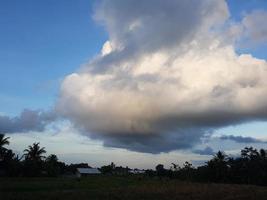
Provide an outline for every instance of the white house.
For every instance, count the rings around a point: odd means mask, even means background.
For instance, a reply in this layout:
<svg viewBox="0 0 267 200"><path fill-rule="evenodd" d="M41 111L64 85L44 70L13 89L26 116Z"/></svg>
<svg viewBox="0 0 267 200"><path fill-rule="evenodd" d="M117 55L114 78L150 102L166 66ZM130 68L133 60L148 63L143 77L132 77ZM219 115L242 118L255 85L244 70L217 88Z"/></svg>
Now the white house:
<svg viewBox="0 0 267 200"><path fill-rule="evenodd" d="M96 168L77 168L76 175L76 176L80 178L81 177L83 177L93 175L98 175L102 173Z"/></svg>
<svg viewBox="0 0 267 200"><path fill-rule="evenodd" d="M144 174L145 172L145 170L133 169L129 171L129 173L134 174Z"/></svg>

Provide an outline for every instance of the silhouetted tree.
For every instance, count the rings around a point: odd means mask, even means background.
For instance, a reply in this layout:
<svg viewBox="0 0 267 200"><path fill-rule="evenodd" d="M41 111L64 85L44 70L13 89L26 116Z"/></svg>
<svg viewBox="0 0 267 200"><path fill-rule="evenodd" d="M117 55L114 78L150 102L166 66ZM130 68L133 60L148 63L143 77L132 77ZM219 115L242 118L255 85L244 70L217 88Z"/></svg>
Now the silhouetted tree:
<svg viewBox="0 0 267 200"><path fill-rule="evenodd" d="M5 137L5 136L4 134L0 134L0 163L3 159L3 157L7 149L3 146L9 145L9 141L10 137Z"/></svg>
<svg viewBox="0 0 267 200"><path fill-rule="evenodd" d="M253 160L259 158L259 154L260 155L258 151L252 147L245 147L245 148L241 150L241 157L244 159L249 160Z"/></svg>
<svg viewBox="0 0 267 200"><path fill-rule="evenodd" d="M21 165L20 160L16 154L11 150L6 148L5 146L9 145L9 141L10 137L5 137L5 135L4 134L0 134L0 170L2 174L2 175L11 176L18 176L21 172Z"/></svg>
<svg viewBox="0 0 267 200"><path fill-rule="evenodd" d="M184 180L192 180L194 171L194 169L192 165L192 164L187 161L183 164L183 166L180 170L180 178L182 178Z"/></svg>
<svg viewBox="0 0 267 200"><path fill-rule="evenodd" d="M180 170L180 166L178 164L172 163L170 164L172 165L170 169L173 171L176 171Z"/></svg>
<svg viewBox="0 0 267 200"><path fill-rule="evenodd" d="M100 169L101 173L106 174L113 174L113 173L115 169L116 168L114 163L112 161L111 164L106 166L102 166Z"/></svg>
<svg viewBox="0 0 267 200"><path fill-rule="evenodd" d="M257 150L252 147L245 147L245 148L241 150L241 157L242 165L241 169L242 175L244 178L243 182L247 183L248 184L262 184L264 177L266 173L265 172L267 169L262 169L262 168L264 165L263 160L261 155ZM263 150L262 153L263 154L264 154Z"/></svg>
<svg viewBox="0 0 267 200"><path fill-rule="evenodd" d="M60 173L60 167L58 163L58 159L56 155L54 154L52 154L48 156L45 161L45 169L48 175L49 176L54 177L59 175Z"/></svg>
<svg viewBox="0 0 267 200"><path fill-rule="evenodd" d="M25 158L24 165L24 169L25 175L30 176L40 176L43 168L43 159L46 157L42 155L46 152L44 147L40 148L39 143L33 143L33 145L29 145L27 149L24 150L25 154L24 153Z"/></svg>
<svg viewBox="0 0 267 200"><path fill-rule="evenodd" d="M166 171L163 164L158 164L155 168L158 176L161 177L165 175L166 175Z"/></svg>
<svg viewBox="0 0 267 200"><path fill-rule="evenodd" d="M22 168L19 157L15 153L14 154L12 150L8 149L7 151L6 149L3 159L3 168L5 169L7 177L8 176L17 176L21 174L21 170Z"/></svg>
<svg viewBox="0 0 267 200"><path fill-rule="evenodd" d="M45 153L46 153L46 151L44 147L41 148L39 145L39 143L33 143L33 145L29 145L28 147L29 148L24 150L25 154L24 155L26 160L40 161L44 158L46 157L42 155Z"/></svg>
<svg viewBox="0 0 267 200"><path fill-rule="evenodd" d="M10 137L5 137L5 135L4 134L0 134L0 147L1 149L4 148L5 145L9 145L10 142L9 141Z"/></svg>
<svg viewBox="0 0 267 200"><path fill-rule="evenodd" d="M227 174L228 170L227 161L227 156L224 152L220 151L218 151L218 153L209 161L207 163L208 168L209 172L209 177L211 181L218 182L222 182L226 181Z"/></svg>

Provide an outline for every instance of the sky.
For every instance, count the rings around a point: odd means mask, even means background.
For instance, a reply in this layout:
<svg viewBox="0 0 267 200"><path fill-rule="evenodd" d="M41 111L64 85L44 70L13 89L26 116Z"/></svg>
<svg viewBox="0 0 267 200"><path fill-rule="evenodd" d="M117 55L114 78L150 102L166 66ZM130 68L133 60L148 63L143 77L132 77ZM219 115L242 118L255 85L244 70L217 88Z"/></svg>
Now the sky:
<svg viewBox="0 0 267 200"><path fill-rule="evenodd" d="M234 156L245 146L253 146L257 148L267 148L267 100L267 0L220 0L216 1L208 0L146 0L137 4L135 0L79 0L59 1L14 0L0 2L0 131L11 138L10 147L20 154L28 145L38 141L48 152L57 154L60 159L68 163L87 162L94 167L114 162L119 165L142 168L153 168L158 162L168 166L173 162L181 164L185 161L189 161L196 165L210 158L216 151L221 150Z"/></svg>

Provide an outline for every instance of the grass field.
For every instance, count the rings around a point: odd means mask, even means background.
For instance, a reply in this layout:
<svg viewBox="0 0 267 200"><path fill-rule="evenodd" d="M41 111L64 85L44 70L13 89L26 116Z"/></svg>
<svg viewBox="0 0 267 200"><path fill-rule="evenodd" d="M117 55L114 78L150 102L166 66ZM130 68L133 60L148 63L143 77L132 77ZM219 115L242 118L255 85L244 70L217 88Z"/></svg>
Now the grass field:
<svg viewBox="0 0 267 200"><path fill-rule="evenodd" d="M72 200L95 199L118 199L129 200L146 199L157 200L162 199L201 200L230 200L234 199L241 200L267 200L267 187L239 185L191 183L174 180L162 180L146 178L142 179L134 177L110 177L100 176L98 177L93 177L83 178L79 180L72 178L0 178L0 199L3 200L17 199L16 200L32 199L40 200L47 199L51 200L56 199Z"/></svg>

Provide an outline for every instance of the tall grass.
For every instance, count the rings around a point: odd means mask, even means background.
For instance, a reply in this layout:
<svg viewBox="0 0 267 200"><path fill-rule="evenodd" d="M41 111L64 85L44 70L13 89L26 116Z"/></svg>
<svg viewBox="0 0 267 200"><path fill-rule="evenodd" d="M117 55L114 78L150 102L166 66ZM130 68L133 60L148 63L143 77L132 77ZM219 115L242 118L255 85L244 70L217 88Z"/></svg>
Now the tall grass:
<svg viewBox="0 0 267 200"><path fill-rule="evenodd" d="M190 200L194 199L199 200L229 200L233 199L242 200L267 200L267 188L257 186L239 185L217 184L208 184L184 182L173 180L164 180L144 178L127 177L98 176L100 177L90 177L81 179L61 178L0 178L0 200L25 200L42 199L57 200L61 199L68 200L99 199L109 199L134 200L141 199L162 200L173 199Z"/></svg>

